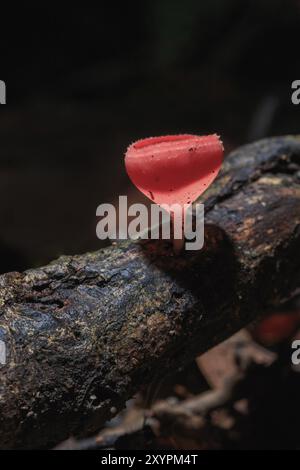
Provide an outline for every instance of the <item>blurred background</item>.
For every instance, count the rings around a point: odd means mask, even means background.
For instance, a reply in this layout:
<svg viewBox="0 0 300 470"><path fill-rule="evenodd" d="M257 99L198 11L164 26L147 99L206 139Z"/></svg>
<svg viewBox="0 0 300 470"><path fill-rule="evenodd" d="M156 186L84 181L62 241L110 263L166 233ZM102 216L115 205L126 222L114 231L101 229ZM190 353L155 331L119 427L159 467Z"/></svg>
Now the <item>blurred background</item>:
<svg viewBox="0 0 300 470"><path fill-rule="evenodd" d="M132 199L140 198L128 180L123 163L123 156L128 144L139 138L170 133L218 133L222 135L227 153L241 144L276 134L299 133L300 107L291 104L291 82L300 78L299 30L300 24L300 0L212 0L203 2L198 0L145 0L120 4L105 2L99 7L55 6L48 4L39 7L17 6L13 12L3 9L0 34L0 79L7 83L7 105L0 106L0 272L18 270L41 265L62 254L78 253L99 248L102 244L96 237L96 207L101 203L115 201L119 194L129 194Z"/></svg>

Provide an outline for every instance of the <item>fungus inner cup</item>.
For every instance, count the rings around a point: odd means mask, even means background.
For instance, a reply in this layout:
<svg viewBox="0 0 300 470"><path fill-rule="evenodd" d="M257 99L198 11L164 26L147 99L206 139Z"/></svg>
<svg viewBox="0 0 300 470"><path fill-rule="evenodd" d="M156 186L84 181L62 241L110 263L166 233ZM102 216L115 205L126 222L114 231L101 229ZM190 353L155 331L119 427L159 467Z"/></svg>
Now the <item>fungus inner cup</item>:
<svg viewBox="0 0 300 470"><path fill-rule="evenodd" d="M179 204L182 208L182 216L184 224L185 213L184 208L192 204L210 185L216 177L221 167L223 158L223 145L218 135L199 136L187 134L171 136L152 137L140 140L130 145L126 153L125 160L126 169L130 178L137 188L153 202L162 205L170 207L169 211L172 219L176 216L172 210L172 205ZM183 227L180 239L174 239L174 250L179 253L184 243Z"/></svg>

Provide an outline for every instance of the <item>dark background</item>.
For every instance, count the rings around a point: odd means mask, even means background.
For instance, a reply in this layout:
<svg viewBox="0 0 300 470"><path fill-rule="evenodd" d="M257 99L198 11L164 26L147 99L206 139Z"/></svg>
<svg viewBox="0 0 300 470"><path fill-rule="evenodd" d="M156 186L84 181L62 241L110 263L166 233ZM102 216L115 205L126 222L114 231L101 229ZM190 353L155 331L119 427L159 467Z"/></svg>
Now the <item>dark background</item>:
<svg viewBox="0 0 300 470"><path fill-rule="evenodd" d="M132 199L140 197L128 182L123 163L123 154L130 142L146 136L185 132L201 134L217 132L222 136L227 152L241 144L266 136L299 132L300 107L291 104L291 82L300 78L299 29L300 25L300 0L211 0L207 1L147 0L142 2L106 3L98 7L62 6L48 3L42 7L16 6L13 12L1 7L0 50L0 78L7 84L7 105L0 107L0 272L40 265L62 254L76 253L98 248L102 243L96 239L96 208L100 203L116 201L119 194L129 194Z"/></svg>

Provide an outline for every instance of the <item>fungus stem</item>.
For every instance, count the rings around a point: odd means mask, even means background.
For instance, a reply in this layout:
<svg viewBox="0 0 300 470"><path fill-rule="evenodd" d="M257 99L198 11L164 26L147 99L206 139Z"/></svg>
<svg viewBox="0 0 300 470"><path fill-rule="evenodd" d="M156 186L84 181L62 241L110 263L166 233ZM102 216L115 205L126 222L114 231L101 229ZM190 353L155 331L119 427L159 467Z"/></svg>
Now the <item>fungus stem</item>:
<svg viewBox="0 0 300 470"><path fill-rule="evenodd" d="M173 234L173 247L175 255L179 255L182 251L184 247L185 239L184 234L185 212L184 208L182 206L182 212L178 214L178 220L176 220L177 215L173 212L172 211L171 218L172 216Z"/></svg>

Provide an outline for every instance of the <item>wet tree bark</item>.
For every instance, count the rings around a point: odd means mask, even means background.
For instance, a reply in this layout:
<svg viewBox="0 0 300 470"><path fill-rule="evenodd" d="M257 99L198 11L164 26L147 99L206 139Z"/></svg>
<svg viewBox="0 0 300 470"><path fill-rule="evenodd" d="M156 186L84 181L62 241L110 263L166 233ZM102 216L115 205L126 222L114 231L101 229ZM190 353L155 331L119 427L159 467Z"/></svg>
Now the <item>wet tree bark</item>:
<svg viewBox="0 0 300 470"><path fill-rule="evenodd" d="M220 176L205 195L206 215L205 246L200 252L188 252L175 258L169 243L156 241L126 242L86 255L63 257L47 266L22 273L8 273L0 277L0 339L6 347L6 364L0 365L0 448L47 448L72 435L85 435L95 430L124 406L125 401L150 382L183 365L196 355L208 349L267 311L294 296L300 288L300 138L287 137L264 140L238 149L227 158Z"/></svg>

